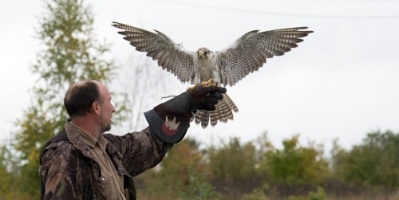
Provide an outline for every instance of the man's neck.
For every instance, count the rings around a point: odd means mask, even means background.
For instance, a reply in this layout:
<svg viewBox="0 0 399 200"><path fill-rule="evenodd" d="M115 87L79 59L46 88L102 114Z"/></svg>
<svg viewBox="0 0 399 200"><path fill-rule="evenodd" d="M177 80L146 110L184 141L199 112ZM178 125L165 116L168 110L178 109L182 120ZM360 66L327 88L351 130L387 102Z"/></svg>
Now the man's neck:
<svg viewBox="0 0 399 200"><path fill-rule="evenodd" d="M75 117L77 118L73 118L70 122L84 131L88 134L95 138L98 138L101 134L97 127L97 123L93 120L87 117Z"/></svg>

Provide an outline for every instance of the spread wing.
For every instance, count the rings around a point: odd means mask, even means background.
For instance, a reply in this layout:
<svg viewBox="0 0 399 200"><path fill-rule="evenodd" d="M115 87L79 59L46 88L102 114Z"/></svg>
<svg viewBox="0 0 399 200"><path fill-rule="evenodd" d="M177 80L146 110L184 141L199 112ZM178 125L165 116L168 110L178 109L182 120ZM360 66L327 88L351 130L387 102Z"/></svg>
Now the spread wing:
<svg viewBox="0 0 399 200"><path fill-rule="evenodd" d="M293 48L297 47L297 43L302 42L302 38L313 32L314 31L302 30L308 27L298 27L294 28L279 29L262 32L258 32L258 30L251 31L245 34L238 39L231 45L227 49L217 52L217 61L221 74L221 81L223 85L228 85L232 86L250 73L258 70L265 63L268 58L272 58L274 56L280 56L289 51Z"/></svg>
<svg viewBox="0 0 399 200"><path fill-rule="evenodd" d="M194 77L195 72L193 62L193 52L182 47L182 45L176 43L160 31L155 30L156 33L151 32L135 27L117 22L113 22L113 26L124 30L119 32L121 34L125 36L124 39L130 42L131 45L135 47L137 51L146 52L148 53L146 55L153 58L153 60L157 60L158 65L164 69L172 73L182 82L190 82Z"/></svg>

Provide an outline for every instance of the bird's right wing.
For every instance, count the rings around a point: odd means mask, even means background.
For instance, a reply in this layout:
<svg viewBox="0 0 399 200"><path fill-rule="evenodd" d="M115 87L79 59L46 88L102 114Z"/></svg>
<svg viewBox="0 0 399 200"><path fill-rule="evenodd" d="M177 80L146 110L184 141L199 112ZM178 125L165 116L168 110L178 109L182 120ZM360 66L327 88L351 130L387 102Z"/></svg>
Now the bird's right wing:
<svg viewBox="0 0 399 200"><path fill-rule="evenodd" d="M124 39L130 42L131 45L135 47L137 51L143 52L147 52L146 55L153 58L153 60L157 60L159 66L168 71L172 73L182 82L193 82L195 72L193 62L193 52L182 47L182 45L176 43L164 34L159 31L155 30L156 33L151 32L135 27L117 22L113 22L113 26L124 30L117 33L119 33L125 36Z"/></svg>

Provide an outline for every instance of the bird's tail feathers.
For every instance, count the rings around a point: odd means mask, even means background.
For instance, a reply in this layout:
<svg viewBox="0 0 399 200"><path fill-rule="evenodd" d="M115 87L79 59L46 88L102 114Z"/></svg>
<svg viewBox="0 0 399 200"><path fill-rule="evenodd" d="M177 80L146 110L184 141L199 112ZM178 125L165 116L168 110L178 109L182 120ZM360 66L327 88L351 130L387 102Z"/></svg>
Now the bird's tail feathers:
<svg viewBox="0 0 399 200"><path fill-rule="evenodd" d="M201 124L202 128L206 128L209 124L210 121L212 126L215 126L219 121L227 124L228 120L234 120L233 111L238 113L238 109L235 104L227 94L223 94L223 99L219 101L216 105L216 109L213 111L200 110L193 116L192 120L194 120L196 124Z"/></svg>

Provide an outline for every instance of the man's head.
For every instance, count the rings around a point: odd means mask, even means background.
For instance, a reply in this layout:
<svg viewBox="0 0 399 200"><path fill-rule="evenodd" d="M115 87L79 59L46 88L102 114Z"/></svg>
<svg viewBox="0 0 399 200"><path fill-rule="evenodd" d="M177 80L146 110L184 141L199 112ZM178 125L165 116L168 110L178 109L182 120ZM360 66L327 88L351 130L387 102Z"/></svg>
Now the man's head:
<svg viewBox="0 0 399 200"><path fill-rule="evenodd" d="M74 84L69 88L65 96L64 101L64 105L66 109L72 120L75 118L84 117L89 117L96 120L97 123L101 132L109 131L111 127L111 122L112 114L115 110L111 102L111 95L108 90L101 82L88 80L90 81L81 81Z"/></svg>

